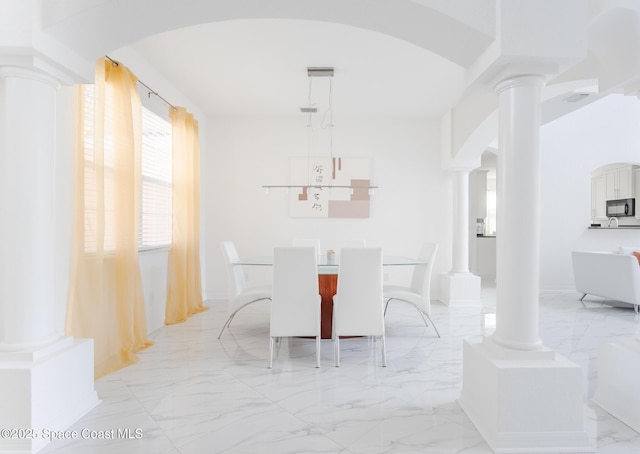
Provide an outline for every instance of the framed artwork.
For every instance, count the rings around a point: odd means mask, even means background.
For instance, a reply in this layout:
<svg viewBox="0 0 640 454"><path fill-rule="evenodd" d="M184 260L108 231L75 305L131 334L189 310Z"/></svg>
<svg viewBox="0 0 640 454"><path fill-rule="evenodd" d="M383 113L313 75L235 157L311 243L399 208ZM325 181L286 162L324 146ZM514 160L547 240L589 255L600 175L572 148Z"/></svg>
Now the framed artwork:
<svg viewBox="0 0 640 454"><path fill-rule="evenodd" d="M322 157L295 157L290 159L290 184L304 187L290 192L290 217L319 218L368 218L370 214L370 202L369 187L371 183L371 160L364 158ZM345 189L338 186L351 186Z"/></svg>

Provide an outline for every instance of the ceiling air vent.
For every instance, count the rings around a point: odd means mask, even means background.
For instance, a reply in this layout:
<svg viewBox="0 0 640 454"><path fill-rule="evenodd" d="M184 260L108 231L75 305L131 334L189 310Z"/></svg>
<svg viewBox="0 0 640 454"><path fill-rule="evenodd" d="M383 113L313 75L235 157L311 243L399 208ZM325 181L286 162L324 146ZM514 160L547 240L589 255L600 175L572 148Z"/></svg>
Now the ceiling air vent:
<svg viewBox="0 0 640 454"><path fill-rule="evenodd" d="M318 109L315 107L300 107L301 114L302 113L317 113Z"/></svg>
<svg viewBox="0 0 640 454"><path fill-rule="evenodd" d="M573 103L579 102L591 95L589 94L591 93L580 92L576 92L578 93L574 93L567 97L563 99L563 101Z"/></svg>

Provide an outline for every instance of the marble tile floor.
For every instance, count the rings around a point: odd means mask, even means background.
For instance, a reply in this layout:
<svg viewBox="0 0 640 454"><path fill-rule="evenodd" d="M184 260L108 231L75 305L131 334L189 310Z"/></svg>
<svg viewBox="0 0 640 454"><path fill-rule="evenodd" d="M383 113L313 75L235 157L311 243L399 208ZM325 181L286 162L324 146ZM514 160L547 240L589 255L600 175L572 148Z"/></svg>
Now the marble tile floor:
<svg viewBox="0 0 640 454"><path fill-rule="evenodd" d="M162 327L150 336L156 345L140 354L140 362L96 381L96 387L102 403L70 429L92 430L95 438L53 441L41 453L154 453L178 454L223 453L241 454L258 453L370 453L487 454L492 452L457 403L462 384L462 341L491 333L495 325L495 289L483 289L483 307L452 308L433 302L432 316L443 338L437 339L432 328L426 328L414 308L398 302L389 306L387 317L387 368L381 368L377 342L362 338L341 341L341 368L333 367L333 342L322 341L322 368L314 368L314 341L301 339L283 340L278 346L272 370L267 369L268 345L268 304L257 303L240 313L220 341L216 338L224 319L224 303L209 301L210 310L194 316L182 324ZM540 297L541 337L545 345L583 366L585 409L592 425L596 425L598 454L640 453L640 435L590 402L597 382L596 353L598 344L631 336L640 324L632 308L602 305L599 298L587 298L585 309L575 292L543 292ZM115 439L96 438L114 433ZM123 436L122 429L129 429L129 438Z"/></svg>

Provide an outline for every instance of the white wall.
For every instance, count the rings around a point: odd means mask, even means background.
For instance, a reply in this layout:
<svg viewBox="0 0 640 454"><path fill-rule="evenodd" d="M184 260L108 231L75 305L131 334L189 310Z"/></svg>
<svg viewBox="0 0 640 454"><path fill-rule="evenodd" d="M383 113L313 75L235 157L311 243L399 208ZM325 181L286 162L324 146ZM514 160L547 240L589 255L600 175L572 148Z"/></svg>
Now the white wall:
<svg viewBox="0 0 640 454"><path fill-rule="evenodd" d="M166 303L167 287L168 254L169 248L160 248L144 251L139 253L139 260L145 301L145 310L147 325L147 332L149 333L163 326L164 324Z"/></svg>
<svg viewBox="0 0 640 454"><path fill-rule="evenodd" d="M449 271L451 266L451 211L449 207L451 199L450 178L440 167L439 123L425 119L349 118L334 117L334 156L372 158L372 184L380 186L371 201L371 217L366 219L313 219L291 218L288 213L288 195L283 191L273 190L267 195L261 186L265 184L289 184L289 157L307 155L307 116L300 115L288 117L208 117L207 122L207 148L201 156L203 219L207 241L205 247L207 299L223 299L227 296L226 275L219 245L221 240L234 240L240 256L269 255L275 245L290 245L293 237L320 238L323 249L339 247L340 238L365 238L369 246L381 246L387 254L416 255L423 241L436 241L440 243L440 251L434 269L434 276ZM255 282L271 279L268 272L253 269ZM329 156L329 148L318 146L313 155ZM438 285L434 280L433 295L437 299Z"/></svg>
<svg viewBox="0 0 640 454"><path fill-rule="evenodd" d="M541 135L541 208L540 212L541 230L541 264L540 289L574 289L571 250L613 250L624 244L640 244L640 230L628 231L587 231L590 222L591 172L598 167L615 162L640 162L640 101L634 96L610 95L566 116L560 118L544 126Z"/></svg>

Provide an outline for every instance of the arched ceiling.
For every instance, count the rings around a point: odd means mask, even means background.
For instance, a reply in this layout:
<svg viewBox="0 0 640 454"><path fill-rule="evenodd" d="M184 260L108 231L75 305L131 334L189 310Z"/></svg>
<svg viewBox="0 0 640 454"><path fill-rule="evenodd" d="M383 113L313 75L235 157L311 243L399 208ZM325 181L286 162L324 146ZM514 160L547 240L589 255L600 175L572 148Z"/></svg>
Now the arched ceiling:
<svg viewBox="0 0 640 454"><path fill-rule="evenodd" d="M134 49L180 88L191 99L198 102L209 114L259 114L282 115L299 113L299 108L308 105L309 79L305 68L317 66L335 67L335 74L332 81L334 111L336 115L375 115L408 116L424 115L437 118L454 104L464 88L464 69L438 55L396 38L346 25L299 20L257 19L218 22L181 29L147 38L133 45ZM327 107L329 96L329 78L312 78L312 101L321 112Z"/></svg>
<svg viewBox="0 0 640 454"><path fill-rule="evenodd" d="M208 114L284 114L296 111L307 102L306 66L335 66L334 93L336 114L411 116L422 115L438 118L453 108L459 120L453 126L458 145L451 150L454 155L466 145L476 154L482 147L470 140L484 120L473 113L482 110L475 104L464 119L465 96L473 99L479 73L492 74L503 65L519 72L537 59L551 63L569 53L553 83L590 80L606 81L607 91L636 92L640 84L637 44L640 3L635 0L566 0L578 10L547 1L530 5L533 18L523 17L517 5L489 0L221 0L41 0L42 31L90 63L103 54L125 48L134 50ZM549 118L580 106L567 107L564 95L557 93L552 102L564 102ZM590 29L587 48L580 24ZM510 26L509 13L525 30ZM314 85L318 96L322 93L324 80ZM492 109L496 99L490 98L486 112ZM579 57L583 45L587 52L586 57ZM624 15L619 21L609 13Z"/></svg>
<svg viewBox="0 0 640 454"><path fill-rule="evenodd" d="M159 33L199 24L239 19L299 19L341 24L378 32L406 41L462 66L469 66L495 39L495 0L456 0L455 5L448 1L431 0L272 0L268 2L261 0L167 0L48 0L42 3L42 28L84 56L98 55Z"/></svg>
<svg viewBox="0 0 640 454"><path fill-rule="evenodd" d="M46 32L91 61L106 53L116 53L119 48L131 47L208 114L293 114L308 100L307 66L335 66L333 85L335 114L409 116L421 115L438 118L455 104L465 88L465 69L492 43L495 26L495 0L458 0L454 3L430 0L324 0L311 1L291 0L183 0L125 1L103 0L50 0L43 3L43 25ZM314 79L315 102L324 102L328 95L327 80Z"/></svg>

